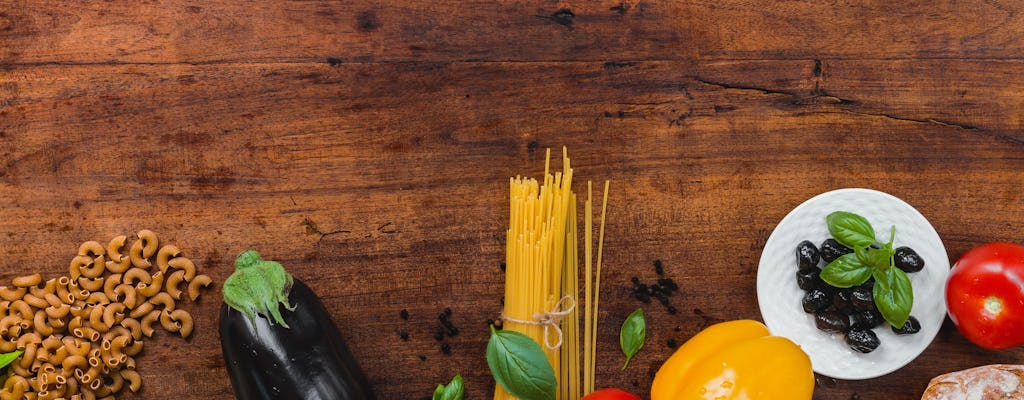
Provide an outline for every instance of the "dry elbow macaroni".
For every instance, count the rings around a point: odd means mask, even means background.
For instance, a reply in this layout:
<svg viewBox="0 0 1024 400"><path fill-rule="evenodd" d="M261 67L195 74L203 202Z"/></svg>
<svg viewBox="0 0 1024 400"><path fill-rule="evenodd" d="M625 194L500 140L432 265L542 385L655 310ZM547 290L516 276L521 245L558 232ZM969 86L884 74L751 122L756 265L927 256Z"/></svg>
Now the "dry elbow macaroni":
<svg viewBox="0 0 1024 400"><path fill-rule="evenodd" d="M143 350L144 338L152 336L158 327L187 339L193 331L193 318L187 311L178 307L184 293L194 302L202 290L213 282L209 276L198 274L194 262L180 255L182 250L173 245L158 246L157 236L150 230L141 230L125 255L121 253L127 242L127 236L117 236L106 245L93 241L83 242L69 265L69 275L44 281L40 273L15 277L9 286L0 286L0 352L23 350L22 356L8 367L10 371L0 389L0 400L42 399L111 399L125 387L134 393L142 387L141 377L135 369L135 357ZM151 273L154 262L158 268Z"/></svg>

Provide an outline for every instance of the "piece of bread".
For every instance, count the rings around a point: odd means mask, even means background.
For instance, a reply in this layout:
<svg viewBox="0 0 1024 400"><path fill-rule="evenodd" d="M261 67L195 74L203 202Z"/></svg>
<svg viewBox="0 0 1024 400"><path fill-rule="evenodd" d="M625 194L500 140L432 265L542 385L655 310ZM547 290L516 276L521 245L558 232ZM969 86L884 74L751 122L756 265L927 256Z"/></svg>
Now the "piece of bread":
<svg viewBox="0 0 1024 400"><path fill-rule="evenodd" d="M938 376L931 380L921 399L926 400L991 400L1024 399L1024 365L1015 365L997 364L973 368L949 373Z"/></svg>

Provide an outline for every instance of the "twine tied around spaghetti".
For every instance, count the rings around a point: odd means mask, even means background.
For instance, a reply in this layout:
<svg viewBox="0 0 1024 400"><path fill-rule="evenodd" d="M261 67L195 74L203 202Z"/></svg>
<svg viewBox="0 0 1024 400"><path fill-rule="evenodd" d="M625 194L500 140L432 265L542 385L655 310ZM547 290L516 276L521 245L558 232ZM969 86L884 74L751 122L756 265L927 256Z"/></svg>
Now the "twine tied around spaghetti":
<svg viewBox="0 0 1024 400"><path fill-rule="evenodd" d="M563 333L560 327L560 323L562 319L573 311L576 305L575 299L571 295L566 295L557 302L551 311L534 314L534 320L522 320L506 316L503 312L499 317L501 320L523 324L543 327L543 337L544 345L550 350L558 349L563 344ZM549 332L552 328L557 336L557 341L554 345L550 344Z"/></svg>

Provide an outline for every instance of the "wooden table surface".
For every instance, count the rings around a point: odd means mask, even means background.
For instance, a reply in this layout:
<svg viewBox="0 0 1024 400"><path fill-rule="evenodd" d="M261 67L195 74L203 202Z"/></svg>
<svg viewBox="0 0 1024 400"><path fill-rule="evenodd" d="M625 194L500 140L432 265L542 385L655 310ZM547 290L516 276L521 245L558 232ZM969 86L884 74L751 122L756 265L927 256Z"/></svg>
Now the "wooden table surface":
<svg viewBox="0 0 1024 400"><path fill-rule="evenodd" d="M1024 242L1024 3L1004 0L922 1L465 1L0 0L0 226L0 281L37 271L50 278L65 274L79 243L149 229L178 246L218 283L189 308L197 329L190 341L158 333L138 359L144 390L122 399L231 399L232 394L219 347L217 323L221 287L237 254L249 247L281 262L319 293L382 399L420 399L458 372L466 378L467 399L488 399L494 384L484 360L488 321L500 311L509 176L542 173L544 148L569 147L580 193L588 180L611 180L604 261L597 386L618 386L648 396L652 375L671 352L667 339L683 342L712 321L761 317L754 288L760 252L776 224L796 205L817 194L843 187L867 187L891 193L917 208L935 226L953 262L970 248L992 240ZM843 382L819 376L815 399L916 399L934 375L991 363L1024 363L1024 350L986 351L967 342L948 320L930 347L908 366L877 379ZM651 281L656 258L681 287L672 316L657 304L647 305L649 342L626 371L619 371L618 323L641 303L629 297L632 275ZM462 333L451 339L452 353L444 356L433 336L437 314L449 306Z"/></svg>

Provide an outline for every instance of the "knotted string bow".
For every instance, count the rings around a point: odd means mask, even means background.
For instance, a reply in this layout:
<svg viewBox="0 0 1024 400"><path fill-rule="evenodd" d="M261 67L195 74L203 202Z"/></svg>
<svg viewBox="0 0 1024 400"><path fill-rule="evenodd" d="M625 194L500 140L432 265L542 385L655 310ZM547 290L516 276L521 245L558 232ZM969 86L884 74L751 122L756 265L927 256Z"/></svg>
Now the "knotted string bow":
<svg viewBox="0 0 1024 400"><path fill-rule="evenodd" d="M543 327L543 337L544 345L550 350L558 349L563 344L563 333L560 324L561 320L572 312L577 304L571 295L566 295L557 302L551 311L534 314L534 320L522 320L506 316L502 313L499 317L501 320L523 324ZM554 345L550 344L549 332L552 328L557 335L557 341Z"/></svg>

